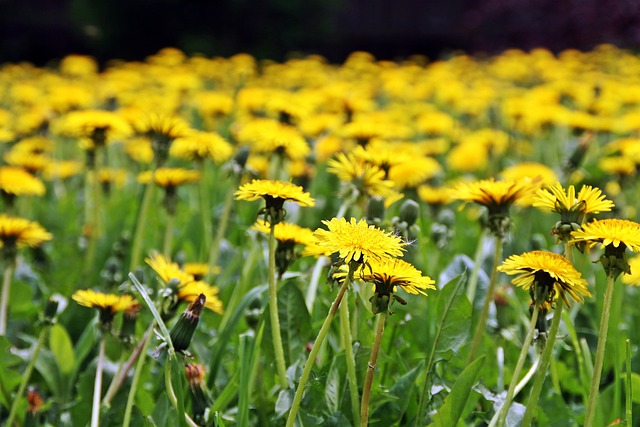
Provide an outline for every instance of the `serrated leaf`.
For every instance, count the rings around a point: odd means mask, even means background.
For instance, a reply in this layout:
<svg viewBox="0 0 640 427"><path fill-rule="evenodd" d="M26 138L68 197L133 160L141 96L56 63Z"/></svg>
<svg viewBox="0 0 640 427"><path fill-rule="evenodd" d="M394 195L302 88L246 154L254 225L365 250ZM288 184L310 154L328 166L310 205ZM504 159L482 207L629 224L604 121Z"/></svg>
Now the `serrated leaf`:
<svg viewBox="0 0 640 427"><path fill-rule="evenodd" d="M483 355L465 368L456 381L451 391L433 418L433 422L429 427L454 427L456 426L463 411L472 389L476 381L485 359Z"/></svg>
<svg viewBox="0 0 640 427"><path fill-rule="evenodd" d="M340 403L341 379L345 378L345 366L343 358L334 358L326 378L325 389L325 393L324 397L327 408L330 413L335 413L339 411Z"/></svg>
<svg viewBox="0 0 640 427"><path fill-rule="evenodd" d="M57 323L52 326L50 330L49 341L49 345L61 373L66 375L72 372L75 364L75 355L73 346L69 335L64 327Z"/></svg>
<svg viewBox="0 0 640 427"><path fill-rule="evenodd" d="M460 349L467 341L470 328L469 326L472 314L472 308L466 296L464 287L465 281L464 274L453 279L442 288L438 295L438 299L436 305L436 317L438 320L434 344L432 365L438 361L450 358L452 354L457 353Z"/></svg>

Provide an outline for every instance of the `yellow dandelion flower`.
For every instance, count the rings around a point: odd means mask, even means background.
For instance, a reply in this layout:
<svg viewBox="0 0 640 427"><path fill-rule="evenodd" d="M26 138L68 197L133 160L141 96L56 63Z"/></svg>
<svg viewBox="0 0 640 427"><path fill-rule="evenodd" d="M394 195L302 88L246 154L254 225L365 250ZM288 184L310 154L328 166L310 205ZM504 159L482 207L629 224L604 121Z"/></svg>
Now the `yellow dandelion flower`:
<svg viewBox="0 0 640 427"><path fill-rule="evenodd" d="M284 201L293 202L304 207L311 207L315 206L315 202L308 192L304 192L303 188L299 186L289 182L269 180L258 180L254 179L249 183L243 185L235 192L236 200L240 200L253 201L262 198L266 200L268 205L270 201L280 201L280 207Z"/></svg>
<svg viewBox="0 0 640 427"><path fill-rule="evenodd" d="M9 164L15 166L20 166L33 174L36 174L46 169L52 162L51 158L46 155L18 150L11 150L4 155L5 161Z"/></svg>
<svg viewBox="0 0 640 427"><path fill-rule="evenodd" d="M4 214L0 214L0 246L9 249L18 248L26 246L31 247L38 247L43 243L52 239L52 234L48 232L39 224L19 217L15 217Z"/></svg>
<svg viewBox="0 0 640 427"><path fill-rule="evenodd" d="M59 68L62 74L73 77L83 77L92 76L96 74L98 70L98 66L96 60L89 56L75 54L66 56L61 60Z"/></svg>
<svg viewBox="0 0 640 427"><path fill-rule="evenodd" d="M314 244L316 240L314 236L314 232L310 229L291 223L281 222L275 225L274 232L274 236L277 241L284 243L298 244L308 246ZM259 218L251 228L251 229L268 235L270 232L270 223Z"/></svg>
<svg viewBox="0 0 640 427"><path fill-rule="evenodd" d="M155 184L165 188L171 188L186 184L194 183L199 181L201 177L201 173L199 171L183 169L184 168L168 168L158 168L155 172L149 171L142 172L138 177L138 182L146 184L150 183L152 176Z"/></svg>
<svg viewBox="0 0 640 427"><path fill-rule="evenodd" d="M100 322L103 329L108 329L116 313L128 310L132 306L139 304L131 295L126 294L122 295L110 294L95 291L90 288L85 290L78 290L72 295L72 299L82 306L99 309Z"/></svg>
<svg viewBox="0 0 640 427"><path fill-rule="evenodd" d="M93 308L97 308L101 310L107 310L114 314L126 310L137 302L132 296L127 294L123 295L108 294L92 290L93 289L88 289L84 290L78 290L72 295L72 299L82 306Z"/></svg>
<svg viewBox="0 0 640 427"><path fill-rule="evenodd" d="M426 296L425 290L435 290L435 281L427 276L423 276L421 271L415 268L412 264L397 258L385 258L387 259L371 261L370 266L362 266L360 269L361 272L360 277L363 281L370 282L375 284L374 292L377 287L383 287L392 291L390 292L396 292L398 286L408 293L416 295L421 294Z"/></svg>
<svg viewBox="0 0 640 427"><path fill-rule="evenodd" d="M53 161L47 165L43 172L43 175L46 180L51 181L58 179L61 180L65 180L73 176L77 175L81 173L84 167L83 163L77 161L71 160L67 160L65 161Z"/></svg>
<svg viewBox="0 0 640 427"><path fill-rule="evenodd" d="M544 164L533 162L523 162L507 168L503 170L500 174L504 180L517 182L525 179L532 180L538 178L542 185L551 185L557 182L558 180L557 176L553 170Z"/></svg>
<svg viewBox="0 0 640 427"><path fill-rule="evenodd" d="M224 313L222 301L218 297L219 289L202 281L192 281L185 284L178 286L178 298L182 301L191 303L197 299L199 295L204 294L206 298L205 307L206 308L216 313L220 314Z"/></svg>
<svg viewBox="0 0 640 427"><path fill-rule="evenodd" d="M488 208L490 212L495 211L499 212L530 195L534 193L540 186L535 182L522 181L518 182L510 181L495 181L493 178L484 180L458 183L452 190L452 197L457 200L468 202L475 202Z"/></svg>
<svg viewBox="0 0 640 427"><path fill-rule="evenodd" d="M303 159L310 153L311 149L307 142L297 129L293 127L271 119L254 119L242 125L235 135L239 143L249 145L253 151L260 153L280 153L293 160Z"/></svg>
<svg viewBox="0 0 640 427"><path fill-rule="evenodd" d="M12 196L42 196L45 192L45 187L43 182L39 179L35 177L24 169L20 167L8 166L0 167L0 193Z"/></svg>
<svg viewBox="0 0 640 427"><path fill-rule="evenodd" d="M85 110L81 111L75 111L65 114L54 127L56 133L83 139L81 144L82 148L91 150L99 146L128 137L132 132L130 125L123 117L116 113L110 111L98 110Z"/></svg>
<svg viewBox="0 0 640 427"><path fill-rule="evenodd" d="M566 305L570 305L565 293L570 295L575 302L583 302L585 296L591 296L587 286L587 282L568 260L563 256L549 252L541 251L534 251L517 255L513 255L506 259L497 269L505 274L514 275L513 284L530 291L534 286L544 286L547 293L552 297L561 297Z"/></svg>
<svg viewBox="0 0 640 427"><path fill-rule="evenodd" d="M169 153L170 156L189 160L202 160L208 158L216 163L222 163L228 160L233 154L233 148L226 140L216 133L212 132L193 132L188 135L176 139L171 146Z"/></svg>
<svg viewBox="0 0 640 427"><path fill-rule="evenodd" d="M126 182L128 176L128 172L126 169L112 168L103 168L98 171L98 181L103 185L109 185L113 184L118 187L122 187Z"/></svg>
<svg viewBox="0 0 640 427"><path fill-rule="evenodd" d="M572 243L577 243L584 242L588 247L592 247L599 243L602 248L612 246L615 248L627 248L633 252L640 252L640 224L632 221L619 219L604 219L602 220L596 220L582 225L582 229L571 233L573 238Z"/></svg>
<svg viewBox="0 0 640 427"><path fill-rule="evenodd" d="M371 260L377 260L401 256L406 244L397 236L370 225L362 218L358 223L354 217L348 222L343 218L334 218L329 221L325 220L321 221L329 230L319 229L314 233L317 240L317 245L339 255L343 263L349 264L354 263L366 264Z"/></svg>
<svg viewBox="0 0 640 427"><path fill-rule="evenodd" d="M435 187L427 185L422 185L417 188L417 193L420 199L424 202L431 206L443 206L451 203L452 199L451 193L451 189L447 187Z"/></svg>
<svg viewBox="0 0 640 427"><path fill-rule="evenodd" d="M129 140L124 144L124 150L127 155L133 160L140 163L148 164L152 162L154 158L154 154L151 141L148 137L137 137Z"/></svg>
<svg viewBox="0 0 640 427"><path fill-rule="evenodd" d="M440 173L442 169L440 165L435 159L428 157L415 157L410 161L403 162L392 166L389 170L389 178L399 189L410 188L414 188Z"/></svg>
<svg viewBox="0 0 640 427"><path fill-rule="evenodd" d="M596 214L609 211L614 207L614 203L606 198L606 197L599 188L584 185L576 196L574 185L570 185L566 191L558 181L555 184L547 188L538 190L534 197L533 206L548 211L559 213L564 213L578 211L583 215L592 214Z"/></svg>
<svg viewBox="0 0 640 427"><path fill-rule="evenodd" d="M384 170L374 165L361 161L352 154L338 153L335 158L327 162L327 170L336 175L343 183L351 183L361 195L376 196L384 198L396 197L397 192L393 181L385 179L385 174Z"/></svg>
<svg viewBox="0 0 640 427"><path fill-rule="evenodd" d="M207 263L193 262L184 263L183 268L184 271L194 276L196 281L200 280L206 276L209 272L209 266ZM218 266L214 266L211 274L218 274L221 272L221 268Z"/></svg>
<svg viewBox="0 0 640 427"><path fill-rule="evenodd" d="M632 175L636 173L637 167L636 163L633 158L625 156L617 156L613 157L606 157L599 160L598 165L600 169L606 172L611 174L622 175Z"/></svg>
<svg viewBox="0 0 640 427"><path fill-rule="evenodd" d="M189 124L185 120L178 116L158 113L151 113L142 115L133 121L133 125L138 134L147 136L153 139L161 137L171 140L188 135L191 131Z"/></svg>
<svg viewBox="0 0 640 427"><path fill-rule="evenodd" d="M185 284L194 281L194 276L182 270L178 264L171 261L171 259L159 253L154 253L148 258L144 260L158 275L165 284L169 283L172 279L176 279L181 284Z"/></svg>

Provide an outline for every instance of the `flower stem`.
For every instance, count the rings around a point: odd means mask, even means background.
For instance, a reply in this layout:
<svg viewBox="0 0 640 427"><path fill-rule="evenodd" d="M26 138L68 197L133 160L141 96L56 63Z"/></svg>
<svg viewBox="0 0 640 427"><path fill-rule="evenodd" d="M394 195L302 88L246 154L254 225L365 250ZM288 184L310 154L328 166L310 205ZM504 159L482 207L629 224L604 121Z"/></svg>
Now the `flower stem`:
<svg viewBox="0 0 640 427"><path fill-rule="evenodd" d="M100 405L101 399L102 377L104 363L105 349L105 339L103 336L100 341L98 357L94 387L91 422L91 427L99 427Z"/></svg>
<svg viewBox="0 0 640 427"><path fill-rule="evenodd" d="M631 343L630 339L626 339L625 343L626 345L626 403L626 426L629 427L633 426L632 419L632 410L633 406L632 391L632 381L631 358Z"/></svg>
<svg viewBox="0 0 640 427"><path fill-rule="evenodd" d="M368 425L369 413L369 405L370 393L378 354L386 320L386 314L381 313L379 319L373 346L371 357L369 362L363 390L361 409L360 423L361 427L365 427Z"/></svg>
<svg viewBox="0 0 640 427"><path fill-rule="evenodd" d="M342 300L348 286L348 280L345 280L329 310L329 312L321 328L310 352L299 381L286 424L286 427L293 427L306 385L315 362L315 359L321 347L321 345L329 331L332 322L337 312Z"/></svg>
<svg viewBox="0 0 640 427"><path fill-rule="evenodd" d="M167 393L169 399L173 407L179 412L178 400L172 384L171 373L171 359L169 355L165 361L165 386ZM198 425L188 414L184 413L184 417L187 425L190 427L198 427Z"/></svg>
<svg viewBox="0 0 640 427"><path fill-rule="evenodd" d="M168 212L167 215L166 225L164 238L163 251L163 255L167 257L171 257L171 250L173 237L174 233L175 213Z"/></svg>
<svg viewBox="0 0 640 427"><path fill-rule="evenodd" d="M525 413L521 427L528 427L532 422L537 404L544 382L553 351L554 346L558 331L564 305L563 300L560 296L558 299L553 318L542 355L540 365L538 369L526 407Z"/></svg>
<svg viewBox="0 0 640 427"><path fill-rule="evenodd" d="M523 343L520 353L504 403L500 410L500 414L498 420L498 427L504 426L507 417L508 411L515 394L516 382L519 377L527 356L535 330L539 312L540 298L536 298L532 315L527 334Z"/></svg>
<svg viewBox="0 0 640 427"><path fill-rule="evenodd" d="M213 274L213 271L218 261L221 243L226 231L227 226L230 216L234 193L235 191L235 185L229 185L228 189L223 202L223 208L214 239L210 247L209 256L209 265L206 282L210 282ZM208 236L204 237L208 239Z"/></svg>
<svg viewBox="0 0 640 427"><path fill-rule="evenodd" d="M495 240L495 248L493 269L491 274L490 281L484 303L478 320L470 349L468 360L468 364L472 362L476 359L476 354L479 349L481 343L484 336L490 305L494 298L495 290L497 282L498 273L497 269L502 257L502 238L496 235Z"/></svg>
<svg viewBox="0 0 640 427"><path fill-rule="evenodd" d="M12 404L6 426L13 426L13 423L16 416L18 407L34 368L40 351L44 343L48 329L48 327L44 327L40 332L37 342L32 354L31 354L29 362L23 376L15 398Z"/></svg>
<svg viewBox="0 0 640 427"><path fill-rule="evenodd" d="M151 177L150 182L146 185L138 215L137 221L135 227L135 232L132 244L131 251L130 266L129 271L133 271L139 264L142 250L143 235L146 228L146 222L149 208L152 199L155 186L154 179L155 181L155 170Z"/></svg>
<svg viewBox="0 0 640 427"><path fill-rule="evenodd" d="M611 304L613 299L614 277L612 274L607 274L607 285L605 293L603 309L599 331L600 337L599 337L594 365L594 370L589 393L589 398L586 411L585 427L591 427L594 422L595 414L598 398L599 388L604 358L605 349L608 331Z"/></svg>
<svg viewBox="0 0 640 427"><path fill-rule="evenodd" d="M5 336L7 331L7 327L8 307L10 292L10 287L15 267L15 259L7 262L7 265L4 272L0 300L0 336Z"/></svg>
<svg viewBox="0 0 640 427"><path fill-rule="evenodd" d="M347 299L340 307L340 323L343 341L342 343L345 351L345 355L348 378L351 404L353 419L353 425L358 425L360 424L358 420L360 414L359 403L359 393L357 381L355 362L353 351L352 337L349 319L348 296Z"/></svg>
<svg viewBox="0 0 640 427"><path fill-rule="evenodd" d="M272 336L278 376L280 385L282 389L288 388L288 381L286 375L286 366L281 335L277 297L277 288L275 275L276 271L275 260L276 243L274 234L275 224L272 220L270 227L269 241L268 268L269 302L269 311L272 329Z"/></svg>
<svg viewBox="0 0 640 427"><path fill-rule="evenodd" d="M137 390L137 388L141 375L148 348L151 341L150 332L144 340L136 365L126 405L123 423L123 427L129 427L131 419L131 414ZM151 324L149 330L151 331L155 325L155 319Z"/></svg>
<svg viewBox="0 0 640 427"><path fill-rule="evenodd" d="M201 256L208 254L210 250L208 245L212 236L211 206L209 199L209 193L207 188L206 165L205 161L199 161L202 175L202 178L199 184L199 196L200 208L203 231L201 250Z"/></svg>
<svg viewBox="0 0 640 427"><path fill-rule="evenodd" d="M482 257L485 240L487 235L484 228L479 238L477 246L474 257L474 265L467 287L467 296L473 308L476 293L479 275L480 266L482 262Z"/></svg>

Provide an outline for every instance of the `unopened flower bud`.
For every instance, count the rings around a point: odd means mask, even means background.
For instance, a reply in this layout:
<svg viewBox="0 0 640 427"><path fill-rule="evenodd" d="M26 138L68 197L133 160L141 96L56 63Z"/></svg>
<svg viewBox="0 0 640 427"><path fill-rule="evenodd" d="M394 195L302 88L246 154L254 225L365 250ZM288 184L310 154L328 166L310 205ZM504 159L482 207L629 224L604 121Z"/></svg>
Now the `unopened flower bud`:
<svg viewBox="0 0 640 427"><path fill-rule="evenodd" d="M183 352L187 350L197 326L202 311L206 302L206 298L204 294L200 294L187 308L182 314L179 319L170 332L170 337L176 352Z"/></svg>
<svg viewBox="0 0 640 427"><path fill-rule="evenodd" d="M189 386L189 390L192 401L192 413L194 420L198 423L203 425L206 424L207 418L207 412L213 403L213 400L205 386L205 367L199 364L187 364L185 367L185 372Z"/></svg>
<svg viewBox="0 0 640 427"><path fill-rule="evenodd" d="M50 297L46 302L43 314L42 320L44 324L51 325L55 323L55 319L59 303L58 301Z"/></svg>
<svg viewBox="0 0 640 427"><path fill-rule="evenodd" d="M400 220L406 222L410 226L414 224L417 220L420 213L420 209L418 203L412 200L408 199L403 202L400 208L399 214Z"/></svg>

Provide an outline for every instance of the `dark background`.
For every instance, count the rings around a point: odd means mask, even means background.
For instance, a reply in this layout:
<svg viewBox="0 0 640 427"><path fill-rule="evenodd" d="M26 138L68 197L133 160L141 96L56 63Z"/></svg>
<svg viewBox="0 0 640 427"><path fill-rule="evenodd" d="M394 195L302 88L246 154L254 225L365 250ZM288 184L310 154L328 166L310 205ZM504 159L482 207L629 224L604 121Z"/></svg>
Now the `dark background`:
<svg viewBox="0 0 640 427"><path fill-rule="evenodd" d="M166 46L178 47L188 53L200 53L210 56L228 56L244 51L260 58L284 59L292 53L319 53L338 63L354 50L367 50L380 59L399 59L416 53L435 58L455 50L492 53L515 47L527 50L536 47L546 47L554 51L570 48L586 50L605 42L632 49L640 46L640 0L369 0L182 0L0 0L0 62L30 61L42 65L70 53L91 54L102 62L112 58L140 60Z"/></svg>

